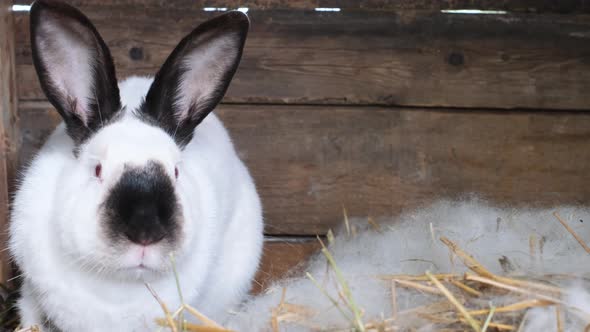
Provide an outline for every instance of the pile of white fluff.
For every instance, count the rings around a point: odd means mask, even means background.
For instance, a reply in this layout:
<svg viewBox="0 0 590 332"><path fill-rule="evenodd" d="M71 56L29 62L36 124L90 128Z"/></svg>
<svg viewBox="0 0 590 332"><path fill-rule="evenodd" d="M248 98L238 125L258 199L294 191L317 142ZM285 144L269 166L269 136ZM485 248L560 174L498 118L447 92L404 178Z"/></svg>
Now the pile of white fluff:
<svg viewBox="0 0 590 332"><path fill-rule="evenodd" d="M449 248L440 242L441 235L449 238L494 273L506 276L544 276L548 274L575 274L580 280L558 279L555 284L567 290L563 301L578 310L563 310L563 331L582 331L590 322L590 282L585 278L590 277L590 256L552 214L556 211L581 238L590 242L590 209L563 206L552 209L509 209L492 207L478 200L456 202L442 201L391 220L377 220L381 229L379 233L364 220L357 219L351 222L357 230L356 235L350 236L341 228L329 248L349 285L354 299L363 312L363 321L378 320L392 316L391 284L378 279L373 276L388 274L424 274L427 270L433 273L460 273L468 271L458 258L451 259ZM264 294L252 298L231 316L225 327L240 331L271 331L271 312L281 301L283 288L286 288L284 302L310 308L313 313L302 323L280 322L279 331L307 331L312 326L347 328L348 321L305 275L306 270L335 298L339 297L333 271L328 268L325 256L319 254L291 278L279 281ZM555 307L529 309L520 331L558 331ZM446 299L441 296L421 293L415 290L396 287L398 312L433 302L433 296L438 302ZM496 306L509 304L503 295L481 302L481 309L489 308L489 300ZM435 325L429 325L425 320L423 330L436 330ZM499 261L504 256L509 262L502 266ZM400 321L396 326L410 325ZM465 330L471 329L465 324Z"/></svg>

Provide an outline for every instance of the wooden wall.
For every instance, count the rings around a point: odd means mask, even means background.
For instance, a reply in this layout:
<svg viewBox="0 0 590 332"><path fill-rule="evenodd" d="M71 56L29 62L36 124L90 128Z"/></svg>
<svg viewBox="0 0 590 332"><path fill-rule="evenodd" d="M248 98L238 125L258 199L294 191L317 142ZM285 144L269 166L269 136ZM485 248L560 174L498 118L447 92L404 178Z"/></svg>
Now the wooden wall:
<svg viewBox="0 0 590 332"><path fill-rule="evenodd" d="M9 194L17 165L17 152L19 138L17 120L17 92L15 66L15 44L14 19L11 10L11 0L0 0L0 245L0 281L7 280L10 274L10 267L7 253L4 249L7 238L8 212Z"/></svg>
<svg viewBox="0 0 590 332"><path fill-rule="evenodd" d="M256 0L247 2L252 26L240 68L218 112L231 132L240 154L251 169L263 199L267 235L274 240L268 243L261 283L270 275L280 274L314 248L313 235L321 234L341 223L343 205L351 216L391 216L441 197L458 197L474 192L492 201L517 205L552 205L564 203L590 204L590 142L590 4L583 0L507 0L400 1ZM247 1L173 1L140 0L114 1L82 0L73 2L91 18L112 50L120 79L131 74L153 74L181 37L202 21L217 14L204 12L203 7L240 7ZM18 158L21 164L27 161L59 120L40 90L30 56L27 13L15 13L16 82L19 99ZM505 15L471 15L444 13L440 10L463 8L505 10ZM342 7L341 12L315 12L314 7Z"/></svg>

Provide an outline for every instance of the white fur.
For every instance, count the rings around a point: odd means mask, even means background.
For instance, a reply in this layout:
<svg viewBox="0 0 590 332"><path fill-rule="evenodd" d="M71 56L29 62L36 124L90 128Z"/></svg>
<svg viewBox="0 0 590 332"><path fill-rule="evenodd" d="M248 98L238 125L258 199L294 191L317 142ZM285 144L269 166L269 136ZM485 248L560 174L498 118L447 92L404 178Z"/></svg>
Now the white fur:
<svg viewBox="0 0 590 332"><path fill-rule="evenodd" d="M533 277L553 273L573 273L580 277L580 281L555 280L569 290L562 301L581 310L568 310L564 322L566 331L581 331L590 321L590 282L582 280L590 275L590 257L554 217L551 212L558 211L582 238L590 241L590 208L561 207L545 210L496 208L477 201L457 202L442 201L425 208L410 212L390 220L381 220L382 233L371 231L365 219L353 223L361 229L356 236L349 238L343 230L329 249L348 283L358 306L362 309L364 323L392 316L390 283L379 280L373 276L387 274L423 274L427 269L434 273L461 273L467 270L457 257L451 261L448 248L439 241L440 236L447 236L494 273L505 275ZM228 327L238 331L271 331L270 322L272 309L279 305L282 294L282 287L286 288L285 302L308 307L316 313L309 318L300 319L300 324L280 322L280 331L309 331L305 324L319 326L327 329L335 327L347 328L348 322L311 281L300 273L273 285L267 293L254 298L231 318ZM340 298L333 273L329 274L325 257L321 254L311 260L305 268L335 299ZM535 309L530 311L523 331L556 331L555 308ZM445 299L432 295L426 295L397 286L398 312ZM396 324L403 331L416 327L428 326L427 321L415 315L400 317ZM517 302L500 296L481 299L480 306L469 309L487 308L489 299L497 306ZM516 270L505 273L498 261L503 255L509 258ZM535 238L535 255L531 257L529 243L531 236ZM542 253L538 241L545 237Z"/></svg>
<svg viewBox="0 0 590 332"><path fill-rule="evenodd" d="M78 160L72 154L73 142L66 133L63 123L56 129L25 172L15 198L10 229L10 251L23 272L23 295L19 305L23 326L45 323L41 320L46 316L65 331L143 331L155 329L154 319L162 316L161 308L145 287L144 281L148 282L173 311L180 303L166 249L155 244L146 250L143 263L149 270L135 269L141 250L131 245L123 252L108 247L98 234L101 226L98 222L97 205L121 172L124 164L144 165L147 160L155 159L164 164L169 176L174 179L174 166L179 168L176 191L183 208L182 242L174 254L184 300L215 319L222 320L227 310L239 301L249 288L251 279L257 268L262 244L262 222L260 201L248 171L236 154L227 132L218 118L212 113L196 128L191 141L182 152L164 131L138 120L131 111L138 106L151 83L150 79L133 77L119 84L126 113L122 119L102 129L81 147ZM94 168L99 159L102 164L104 181L94 177Z"/></svg>

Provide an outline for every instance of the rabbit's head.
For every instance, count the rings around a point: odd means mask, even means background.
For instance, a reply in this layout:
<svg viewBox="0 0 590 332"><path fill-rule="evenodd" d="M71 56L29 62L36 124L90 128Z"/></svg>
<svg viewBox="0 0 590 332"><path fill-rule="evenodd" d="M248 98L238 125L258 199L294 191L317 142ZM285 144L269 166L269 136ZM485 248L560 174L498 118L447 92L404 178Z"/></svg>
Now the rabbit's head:
<svg viewBox="0 0 590 332"><path fill-rule="evenodd" d="M63 118L69 138L57 143L71 148L71 159L62 166L59 187L55 191L55 213L49 220L54 224L59 244L69 258L83 266L99 269L106 273L127 277L157 275L169 269L169 253L174 251L181 255L190 245L198 226L189 222L191 207L186 201L187 181L193 175L183 171L182 153L185 146L191 141L195 127L210 113L224 95L239 64L249 25L248 17L240 12L230 12L203 23L184 38L165 61L140 105L128 110L121 102L113 62L109 49L88 18L75 8L62 3L38 1L31 8L31 40L33 60L42 87L48 99Z"/></svg>

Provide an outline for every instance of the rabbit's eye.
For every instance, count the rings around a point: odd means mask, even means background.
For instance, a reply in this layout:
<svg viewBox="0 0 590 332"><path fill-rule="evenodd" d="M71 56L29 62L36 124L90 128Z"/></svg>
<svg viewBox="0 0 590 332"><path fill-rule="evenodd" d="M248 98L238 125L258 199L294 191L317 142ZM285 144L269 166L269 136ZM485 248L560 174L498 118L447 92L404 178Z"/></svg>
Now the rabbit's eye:
<svg viewBox="0 0 590 332"><path fill-rule="evenodd" d="M175 178L178 178L179 174L179 171L177 167L175 167Z"/></svg>
<svg viewBox="0 0 590 332"><path fill-rule="evenodd" d="M95 166L95 176L98 178L102 177L101 176L102 169L102 165L100 163Z"/></svg>

